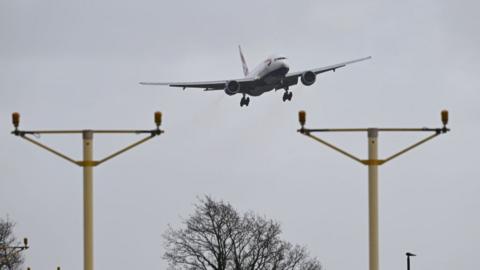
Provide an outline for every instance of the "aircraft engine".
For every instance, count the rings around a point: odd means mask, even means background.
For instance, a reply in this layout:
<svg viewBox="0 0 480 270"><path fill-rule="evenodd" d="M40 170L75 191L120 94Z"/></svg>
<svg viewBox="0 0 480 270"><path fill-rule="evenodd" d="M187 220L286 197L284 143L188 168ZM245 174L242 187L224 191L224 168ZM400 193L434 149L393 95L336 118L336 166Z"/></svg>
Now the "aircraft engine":
<svg viewBox="0 0 480 270"><path fill-rule="evenodd" d="M313 84L316 80L316 74L311 71L305 71L301 76L301 81L304 85L308 86Z"/></svg>
<svg viewBox="0 0 480 270"><path fill-rule="evenodd" d="M225 86L225 93L228 95L233 95L239 92L240 88L240 84L236 81L234 80L230 80L232 81L228 81Z"/></svg>

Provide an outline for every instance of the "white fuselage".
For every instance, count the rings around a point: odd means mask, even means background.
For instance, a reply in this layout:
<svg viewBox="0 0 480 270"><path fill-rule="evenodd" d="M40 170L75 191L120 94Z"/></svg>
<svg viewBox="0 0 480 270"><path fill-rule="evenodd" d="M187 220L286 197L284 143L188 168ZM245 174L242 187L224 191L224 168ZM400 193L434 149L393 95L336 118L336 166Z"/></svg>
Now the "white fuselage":
<svg viewBox="0 0 480 270"><path fill-rule="evenodd" d="M248 94L253 96L257 96L274 89L278 86L285 77L289 70L289 66L286 61L286 57L280 56L272 56L263 61L250 72L247 77L255 78L259 82L251 89L249 89Z"/></svg>

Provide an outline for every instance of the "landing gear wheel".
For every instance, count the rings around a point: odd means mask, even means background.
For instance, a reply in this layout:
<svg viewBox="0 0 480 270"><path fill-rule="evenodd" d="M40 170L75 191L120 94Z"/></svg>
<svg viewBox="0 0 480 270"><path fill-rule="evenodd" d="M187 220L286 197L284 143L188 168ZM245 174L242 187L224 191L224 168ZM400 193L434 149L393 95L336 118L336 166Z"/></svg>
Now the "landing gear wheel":
<svg viewBox="0 0 480 270"><path fill-rule="evenodd" d="M249 97L242 97L241 102L240 100L240 105L241 107L246 106L248 106L250 101Z"/></svg>
<svg viewBox="0 0 480 270"><path fill-rule="evenodd" d="M286 100L291 100L293 94L291 93L293 92L285 92L282 98L283 102L288 101Z"/></svg>

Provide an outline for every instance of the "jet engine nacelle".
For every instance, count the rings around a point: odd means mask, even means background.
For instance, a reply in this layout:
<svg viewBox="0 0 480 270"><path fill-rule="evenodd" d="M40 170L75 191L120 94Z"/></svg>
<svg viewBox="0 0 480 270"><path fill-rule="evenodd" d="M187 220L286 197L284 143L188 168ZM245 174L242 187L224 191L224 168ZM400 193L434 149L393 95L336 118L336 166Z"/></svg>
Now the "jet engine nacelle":
<svg viewBox="0 0 480 270"><path fill-rule="evenodd" d="M301 76L301 81L304 85L308 86L313 84L316 80L316 74L311 71L305 71Z"/></svg>
<svg viewBox="0 0 480 270"><path fill-rule="evenodd" d="M225 93L228 95L233 95L239 92L240 90L240 85L237 81L233 80L226 82L225 89Z"/></svg>

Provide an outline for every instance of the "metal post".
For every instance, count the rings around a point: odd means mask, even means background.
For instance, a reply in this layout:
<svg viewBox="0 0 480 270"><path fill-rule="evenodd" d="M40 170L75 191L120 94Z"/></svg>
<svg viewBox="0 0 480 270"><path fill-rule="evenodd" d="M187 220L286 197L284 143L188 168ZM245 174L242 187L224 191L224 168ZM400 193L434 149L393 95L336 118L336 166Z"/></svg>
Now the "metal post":
<svg viewBox="0 0 480 270"><path fill-rule="evenodd" d="M84 179L83 183L84 217L84 270L94 270L93 261L93 200L93 132L90 130L84 130L82 134L83 140L83 160L85 163L83 167L83 175Z"/></svg>
<svg viewBox="0 0 480 270"><path fill-rule="evenodd" d="M370 162L368 166L369 186L369 267L370 270L379 270L379 250L378 227L378 166L377 162L378 158L378 130L374 128L368 128L368 156Z"/></svg>
<svg viewBox="0 0 480 270"><path fill-rule="evenodd" d="M410 257L412 256L416 256L415 254L408 252L406 253L407 259L407 270L410 270Z"/></svg>

